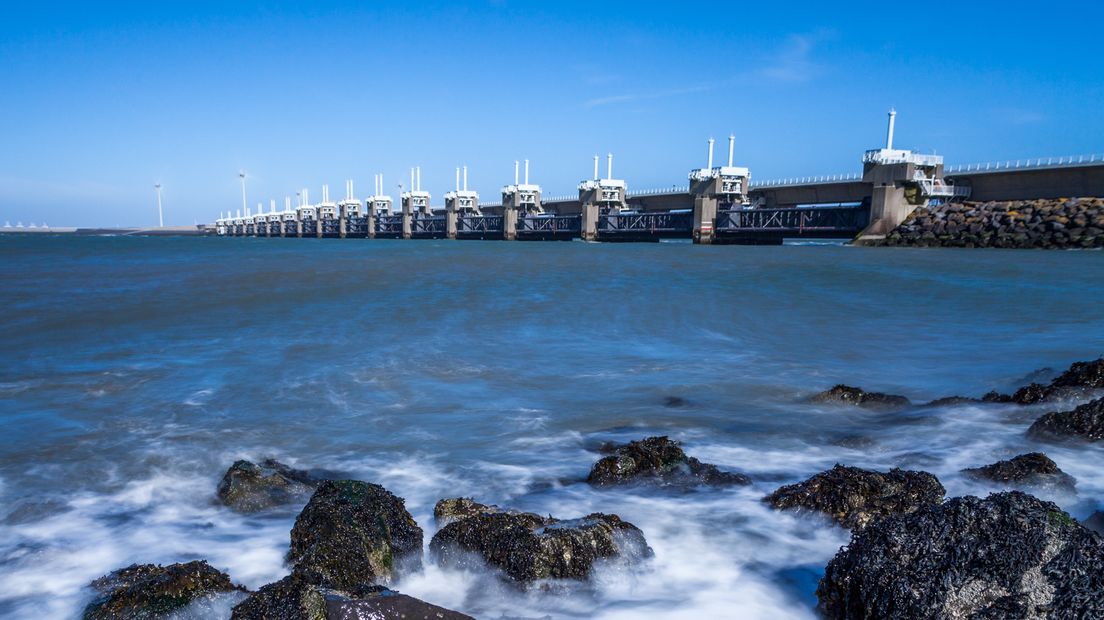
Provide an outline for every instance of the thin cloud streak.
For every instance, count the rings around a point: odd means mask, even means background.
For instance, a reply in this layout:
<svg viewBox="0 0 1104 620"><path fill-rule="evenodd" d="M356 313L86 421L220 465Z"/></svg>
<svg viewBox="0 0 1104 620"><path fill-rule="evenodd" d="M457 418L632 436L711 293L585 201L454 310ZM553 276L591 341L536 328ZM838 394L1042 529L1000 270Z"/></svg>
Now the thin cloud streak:
<svg viewBox="0 0 1104 620"><path fill-rule="evenodd" d="M718 87L714 85L708 86L702 86L692 87L647 93L637 93L617 95L613 95L591 99L583 103L584 107L591 108L622 103L626 103L659 99L675 96L711 91Z"/></svg>

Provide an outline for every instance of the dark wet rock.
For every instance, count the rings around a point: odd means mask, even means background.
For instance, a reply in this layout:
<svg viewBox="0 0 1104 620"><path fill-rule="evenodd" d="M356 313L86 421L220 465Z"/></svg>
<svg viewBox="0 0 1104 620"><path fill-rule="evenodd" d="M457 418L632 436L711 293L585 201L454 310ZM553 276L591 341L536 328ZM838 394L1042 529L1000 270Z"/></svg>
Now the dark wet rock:
<svg viewBox="0 0 1104 620"><path fill-rule="evenodd" d="M1096 511L1083 521L1083 525L1087 528L1099 534L1104 535L1104 512L1100 511Z"/></svg>
<svg viewBox="0 0 1104 620"><path fill-rule="evenodd" d="M964 469L963 473L974 479L985 480L1007 485L1052 486L1072 489L1075 485L1075 479L1061 470L1054 461L1042 453L1029 453L981 467Z"/></svg>
<svg viewBox="0 0 1104 620"><path fill-rule="evenodd" d="M405 508L404 501L379 485L353 480L323 482L298 517L291 532L291 545L287 561L294 566L294 572L303 576L313 583L321 583L337 589L352 589L366 584L389 583L400 573L420 568L423 532Z"/></svg>
<svg viewBox="0 0 1104 620"><path fill-rule="evenodd" d="M1036 383L1032 383L1017 390L1011 397L1011 401L1023 405L1034 404L1045 399L1048 395L1047 386Z"/></svg>
<svg viewBox="0 0 1104 620"><path fill-rule="evenodd" d="M646 482L672 486L691 486L696 485L725 486L750 484L750 479L742 474L721 471L716 465L702 463L697 459L686 455L677 441L662 436L648 438L618 447L614 453L599 460L592 468L586 482L596 486L606 486L638 482Z"/></svg>
<svg viewBox="0 0 1104 620"><path fill-rule="evenodd" d="M913 513L885 518L854 534L850 542L829 564L816 592L824 617L838 619L869 618L903 619L910 618L1010 618L1104 618L1104 543L1054 504L1014 491L991 495L985 500L970 496L952 499L943 504L924 507Z"/></svg>
<svg viewBox="0 0 1104 620"><path fill-rule="evenodd" d="M995 391L991 391L982 396L981 401L989 403L1012 403L1012 396Z"/></svg>
<svg viewBox="0 0 1104 620"><path fill-rule="evenodd" d="M1054 391L1064 388L1104 389L1104 357L1091 361L1073 363L1069 368L1050 383L1050 388Z"/></svg>
<svg viewBox="0 0 1104 620"><path fill-rule="evenodd" d="M817 474L805 481L781 487L763 499L777 509L803 509L825 513L846 528L860 529L875 520L888 515L912 512L923 506L941 503L946 491L936 477L930 473L897 469L884 473L836 464L831 470Z"/></svg>
<svg viewBox="0 0 1104 620"><path fill-rule="evenodd" d="M273 459L267 459L258 464L245 460L238 460L227 471L218 486L217 494L221 502L236 511L244 513L253 513L273 507L305 500L321 481L306 471L293 469Z"/></svg>
<svg viewBox="0 0 1104 620"><path fill-rule="evenodd" d="M671 408L678 408L687 407L690 403L682 397L674 396L667 396L664 400L664 406Z"/></svg>
<svg viewBox="0 0 1104 620"><path fill-rule="evenodd" d="M853 405L873 410L888 411L898 410L909 407L911 403L906 397L875 392L867 392L859 388L840 384L813 396L810 401L820 403L833 403Z"/></svg>
<svg viewBox="0 0 1104 620"><path fill-rule="evenodd" d="M485 505L468 498L447 498L438 501L434 508L434 517L437 524L443 526L453 521L473 516L511 512L516 512L493 505Z"/></svg>
<svg viewBox="0 0 1104 620"><path fill-rule="evenodd" d="M652 555L641 530L615 515L595 513L579 519L563 521L530 513L508 512L488 512L453 521L440 530L432 539L429 549L440 565L452 567L470 567L473 557L499 569L509 578L522 584L544 579L586 579L597 561L605 559L621 561L630 564Z"/></svg>
<svg viewBox="0 0 1104 620"><path fill-rule="evenodd" d="M92 582L90 586L98 595L85 609L82 617L86 620L146 619L159 617L199 601L210 600L225 593L245 591L242 587L234 584L226 574L213 568L204 560L163 566L154 564L134 565L115 571Z"/></svg>
<svg viewBox="0 0 1104 620"><path fill-rule="evenodd" d="M1031 438L1044 441L1058 441L1070 439L1081 439L1089 441L1098 441L1104 438L1104 397L1079 406L1072 411L1047 413L1040 417L1028 428L1027 435Z"/></svg>
<svg viewBox="0 0 1104 620"><path fill-rule="evenodd" d="M929 402L924 406L931 407L939 407L960 405L967 404L976 404L986 402L984 399L979 399L970 397L956 396L938 398Z"/></svg>
<svg viewBox="0 0 1104 620"><path fill-rule="evenodd" d="M332 589L312 583L300 576L294 574L276 582L265 586L234 608L231 620L366 620L370 619L449 620L470 620L470 616L442 608L381 586L369 585L347 590Z"/></svg>

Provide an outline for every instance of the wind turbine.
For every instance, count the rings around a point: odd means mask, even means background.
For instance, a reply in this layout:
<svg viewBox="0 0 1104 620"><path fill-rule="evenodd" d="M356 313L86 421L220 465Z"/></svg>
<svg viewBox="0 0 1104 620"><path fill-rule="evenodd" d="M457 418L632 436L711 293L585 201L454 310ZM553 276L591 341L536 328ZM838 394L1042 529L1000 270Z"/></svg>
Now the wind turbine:
<svg viewBox="0 0 1104 620"><path fill-rule="evenodd" d="M162 185L158 182L155 186L157 193L158 206L159 216L159 227L164 228L163 217L161 190Z"/></svg>

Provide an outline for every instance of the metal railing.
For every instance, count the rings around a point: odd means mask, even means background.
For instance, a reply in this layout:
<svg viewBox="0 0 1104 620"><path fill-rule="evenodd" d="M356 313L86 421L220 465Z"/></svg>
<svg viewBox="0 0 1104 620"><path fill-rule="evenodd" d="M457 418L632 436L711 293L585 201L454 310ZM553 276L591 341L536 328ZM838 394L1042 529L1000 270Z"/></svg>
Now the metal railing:
<svg viewBox="0 0 1104 620"><path fill-rule="evenodd" d="M659 188L639 190L635 190L627 193L626 198L636 197L662 195L668 195L689 194L689 188L685 187L673 186L668 188Z"/></svg>
<svg viewBox="0 0 1104 620"><path fill-rule="evenodd" d="M842 174L815 176L798 177L760 181L752 181L749 185L749 191L759 189L799 185L806 185L858 181L862 179L862 173L853 173L849 174Z"/></svg>
<svg viewBox="0 0 1104 620"><path fill-rule="evenodd" d="M1037 169L1104 165L1104 155L1094 154L1041 158L1036 158L1024 160L1007 160L1003 162L995 162L964 164L945 167L944 172L946 174L969 172L992 172L1022 169Z"/></svg>
<svg viewBox="0 0 1104 620"><path fill-rule="evenodd" d="M561 202L578 201L578 194L569 194L567 195L554 196L546 197L542 197L542 203L557 202Z"/></svg>

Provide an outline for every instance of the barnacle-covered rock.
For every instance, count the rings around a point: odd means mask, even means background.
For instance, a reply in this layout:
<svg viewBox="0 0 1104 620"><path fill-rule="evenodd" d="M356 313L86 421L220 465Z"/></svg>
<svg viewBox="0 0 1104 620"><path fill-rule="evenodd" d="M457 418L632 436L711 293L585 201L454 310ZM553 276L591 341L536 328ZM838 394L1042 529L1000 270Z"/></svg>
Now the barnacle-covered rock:
<svg viewBox="0 0 1104 620"><path fill-rule="evenodd" d="M339 589L350 589L370 584L389 583L404 571L420 569L423 533L405 507L404 501L379 485L353 480L323 481L298 517L291 532L291 546L287 557L295 572L313 582Z"/></svg>
<svg viewBox="0 0 1104 620"><path fill-rule="evenodd" d="M96 598L86 606L83 615L84 620L114 620L122 618L140 620L157 618L189 605L211 600L227 593L243 592L244 588L233 583L226 574L212 567L205 561L200 560L163 566L154 564L133 565L113 572L94 581L89 585L97 594Z"/></svg>
<svg viewBox="0 0 1104 620"><path fill-rule="evenodd" d="M368 620L379 619L430 620L471 620L470 616L439 607L381 586L366 586L345 590L334 589L315 584L299 575L293 574L277 582L266 585L234 608L231 620Z"/></svg>
<svg viewBox="0 0 1104 620"><path fill-rule="evenodd" d="M1013 490L983 499L970 496L952 499L943 504L925 506L911 514L886 517L853 534L851 541L830 562L816 592L822 614L831 619L991 618L1011 619L1046 618L1104 618L1104 542L1053 504Z"/></svg>
<svg viewBox="0 0 1104 620"><path fill-rule="evenodd" d="M908 408L911 404L908 398L898 395L893 395L876 392L868 392L859 388L840 384L815 395L809 400L818 403L829 403L853 405L868 409L882 411L893 411Z"/></svg>
<svg viewBox="0 0 1104 620"><path fill-rule="evenodd" d="M619 560L630 564L652 555L641 530L615 515L594 513L580 519L564 520L527 513L498 511L473 514L450 522L433 537L429 549L440 565L466 568L475 556L501 570L507 577L518 583L527 583L543 579L586 579L597 561L603 559Z"/></svg>
<svg viewBox="0 0 1104 620"><path fill-rule="evenodd" d="M1047 413L1040 417L1028 428L1027 435L1031 438L1043 441L1059 441L1073 439L1080 439L1092 442L1104 440L1104 397L1079 406L1072 411Z"/></svg>
<svg viewBox="0 0 1104 620"><path fill-rule="evenodd" d="M693 457L688 457L679 444L664 435L631 442L622 446L612 447L612 454L601 459L593 466L586 481L594 486L605 486L644 482L665 486L691 486L698 485L725 486L750 484L750 479L743 474L722 471L715 465L704 463Z"/></svg>
<svg viewBox="0 0 1104 620"><path fill-rule="evenodd" d="M1071 490L1075 485L1075 479L1061 470L1054 461L1042 453L1029 453L981 467L964 469L963 473L972 478L980 480L986 480L1009 486L1025 486L1058 487Z"/></svg>
<svg viewBox="0 0 1104 620"><path fill-rule="evenodd" d="M217 494L221 502L237 512L248 513L256 512L276 506L305 500L321 481L306 471L291 468L273 459L265 459L259 464L246 460L238 460L228 469L218 486Z"/></svg>
<svg viewBox="0 0 1104 620"><path fill-rule="evenodd" d="M912 512L925 505L939 504L943 499L945 490L934 475L924 472L893 469L886 473L844 466L837 464L830 470L817 474L805 481L781 487L763 499L777 509L801 509L822 512L847 528L861 528L878 518L893 514Z"/></svg>

